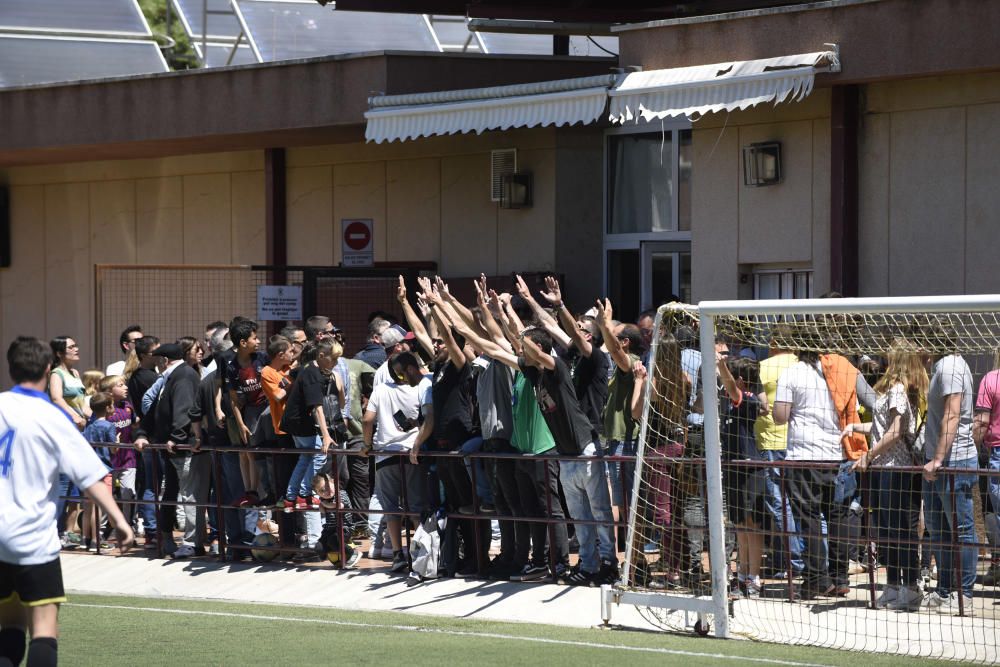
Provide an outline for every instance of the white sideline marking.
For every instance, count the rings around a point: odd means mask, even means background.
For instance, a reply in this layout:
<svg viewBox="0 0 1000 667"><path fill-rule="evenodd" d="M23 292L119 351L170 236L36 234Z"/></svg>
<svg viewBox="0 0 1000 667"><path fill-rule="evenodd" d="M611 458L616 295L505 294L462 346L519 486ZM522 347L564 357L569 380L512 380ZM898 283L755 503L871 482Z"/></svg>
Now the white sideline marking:
<svg viewBox="0 0 1000 667"><path fill-rule="evenodd" d="M423 633L522 641L547 644L572 646L695 657L792 666L797 667L828 667L820 664L763 658L759 658L651 647L636 647L522 636L496 633L469 631L449 630L406 625L396 625L341 621L326 619L287 617L201 610L193 610L80 603L63 603L62 607L72 607L142 611L186 615L197 615L272 621L304 622L349 627L405 631Z"/></svg>

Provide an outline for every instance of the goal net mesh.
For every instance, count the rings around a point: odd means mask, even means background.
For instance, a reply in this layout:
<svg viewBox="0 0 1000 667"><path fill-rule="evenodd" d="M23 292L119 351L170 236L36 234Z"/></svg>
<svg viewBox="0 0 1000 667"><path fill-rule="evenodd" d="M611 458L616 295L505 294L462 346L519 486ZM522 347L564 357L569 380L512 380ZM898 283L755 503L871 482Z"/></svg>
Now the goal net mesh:
<svg viewBox="0 0 1000 667"><path fill-rule="evenodd" d="M723 527L730 634L766 641L990 663L1000 660L996 628L1000 617L1000 550L997 514L1000 506L1000 432L1000 305L987 312L902 312L888 299L884 310L845 312L832 299L830 312L754 314L752 301L744 313L700 319L697 307L673 303L659 308L649 360L630 509L622 589L662 594L662 602L642 610L651 623L681 630L692 620L670 604L677 597L710 595L709 526L715 520ZM705 411L716 406L719 446L722 469L706 466ZM724 491L720 516L708 513L707 491L713 476ZM715 345L707 351L699 346L701 326L713 328ZM929 481L923 466L936 458L944 462ZM713 382L703 384L702 371L706 365L715 370Z"/></svg>

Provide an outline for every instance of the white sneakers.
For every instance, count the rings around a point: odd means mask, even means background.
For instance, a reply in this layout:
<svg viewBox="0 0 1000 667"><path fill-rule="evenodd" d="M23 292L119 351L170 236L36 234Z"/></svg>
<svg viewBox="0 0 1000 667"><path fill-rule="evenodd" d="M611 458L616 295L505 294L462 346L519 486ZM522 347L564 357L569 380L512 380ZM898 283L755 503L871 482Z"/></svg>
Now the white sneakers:
<svg viewBox="0 0 1000 667"><path fill-rule="evenodd" d="M192 546L181 544L170 556L174 559L181 559L188 558L194 556L195 552Z"/></svg>
<svg viewBox="0 0 1000 667"><path fill-rule="evenodd" d="M959 592L953 592L947 597L942 596L935 591L924 596L921 606L925 610L946 615L956 615L960 612ZM961 610L965 616L972 616L974 612L973 609L973 597L970 595L964 595L961 604Z"/></svg>
<svg viewBox="0 0 1000 667"><path fill-rule="evenodd" d="M889 605L897 600L899 588L895 585L886 585L881 594L877 599L875 604L877 608L887 608Z"/></svg>

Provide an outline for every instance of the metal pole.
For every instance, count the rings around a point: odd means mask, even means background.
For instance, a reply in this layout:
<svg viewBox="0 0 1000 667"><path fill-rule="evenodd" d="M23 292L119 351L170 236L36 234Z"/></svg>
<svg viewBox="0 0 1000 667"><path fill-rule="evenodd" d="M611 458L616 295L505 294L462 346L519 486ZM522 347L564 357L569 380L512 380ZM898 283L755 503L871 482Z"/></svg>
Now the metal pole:
<svg viewBox="0 0 1000 667"><path fill-rule="evenodd" d="M866 550L868 554L868 568L869 590L872 610L876 608L876 551L873 545L872 537L870 508L872 507L871 498L871 487L869 473L865 471L859 475L862 484L863 516L865 520Z"/></svg>
<svg viewBox="0 0 1000 667"><path fill-rule="evenodd" d="M160 471L158 450L154 449L152 451L153 474L152 487L154 495L154 512L157 518L157 553L159 558L163 558L164 553L163 546L163 534L164 528L163 524L162 509L160 502L161 475ZM147 485L151 482L147 479Z"/></svg>
<svg viewBox="0 0 1000 667"><path fill-rule="evenodd" d="M723 519L723 506L721 476L721 448L719 426L719 402L716 390L717 384L715 364L703 362L701 366L704 408L704 429L708 511L710 560L712 583L712 597L715 608L716 637L728 638L728 612L727 573ZM703 354L712 358L715 341L714 317L700 310L700 347Z"/></svg>
<svg viewBox="0 0 1000 667"><path fill-rule="evenodd" d="M226 551L226 524L224 511L222 508L222 489L219 451L213 448L212 452L213 468L213 475L216 491L216 521L218 537L219 551L219 560L224 560Z"/></svg>
<svg viewBox="0 0 1000 667"><path fill-rule="evenodd" d="M554 525L552 521L552 503L550 487L551 482L549 465L550 461L541 461L544 471L546 506L546 524L548 540L549 565L552 575L555 576L556 572L556 561L555 546Z"/></svg>
<svg viewBox="0 0 1000 667"><path fill-rule="evenodd" d="M208 11L207 6L208 0L202 0L202 21L201 50L203 60L207 62L207 41L208 27L207 23L208 19Z"/></svg>
<svg viewBox="0 0 1000 667"><path fill-rule="evenodd" d="M792 530L789 519L793 517L788 499L784 468L777 468L779 477L779 485L781 496L780 512L786 550L785 554L786 576L786 580L788 583L788 602L794 602L794 569L792 563L792 552L791 548L792 534ZM772 461L772 464L777 462Z"/></svg>
<svg viewBox="0 0 1000 667"><path fill-rule="evenodd" d="M476 519L468 520L472 528L474 536L473 541L474 541L477 570L480 572L485 572L485 565L483 562L482 555L480 529L482 524L482 520ZM474 515L480 515L480 505L477 488L476 463L476 459L472 457L470 466L471 476L471 484L473 496L473 503ZM464 468L464 458L458 461Z"/></svg>
<svg viewBox="0 0 1000 667"><path fill-rule="evenodd" d="M964 616L964 591L962 585L963 572L961 559L962 551L958 546L957 500L956 500L954 475L948 474L948 485L951 508L951 533L952 564L951 583L952 593L957 593L959 612L960 617ZM939 581L944 574L939 566Z"/></svg>
<svg viewBox="0 0 1000 667"><path fill-rule="evenodd" d="M335 454L331 454L333 460L331 469L333 473L335 496L335 524L338 532L339 554L339 569L344 569L346 558L346 546L345 533L343 529L343 517L341 505L341 499L339 473L339 456ZM335 443L335 448L340 446Z"/></svg>

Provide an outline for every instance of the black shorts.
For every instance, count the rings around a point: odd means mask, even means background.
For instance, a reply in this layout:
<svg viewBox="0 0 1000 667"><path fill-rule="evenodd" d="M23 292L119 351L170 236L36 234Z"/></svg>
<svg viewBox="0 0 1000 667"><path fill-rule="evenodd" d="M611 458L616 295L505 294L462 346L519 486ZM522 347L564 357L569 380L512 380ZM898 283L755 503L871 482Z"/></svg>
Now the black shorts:
<svg viewBox="0 0 1000 667"><path fill-rule="evenodd" d="M26 606L32 607L65 602L66 600L63 583L59 557L45 564L27 565L18 565L0 562L0 604L13 600L18 601Z"/></svg>
<svg viewBox="0 0 1000 667"><path fill-rule="evenodd" d="M727 514L730 523L737 525L744 525L751 521L757 526L764 526L766 511L766 468L760 467L738 466L727 466L723 463L723 483Z"/></svg>

